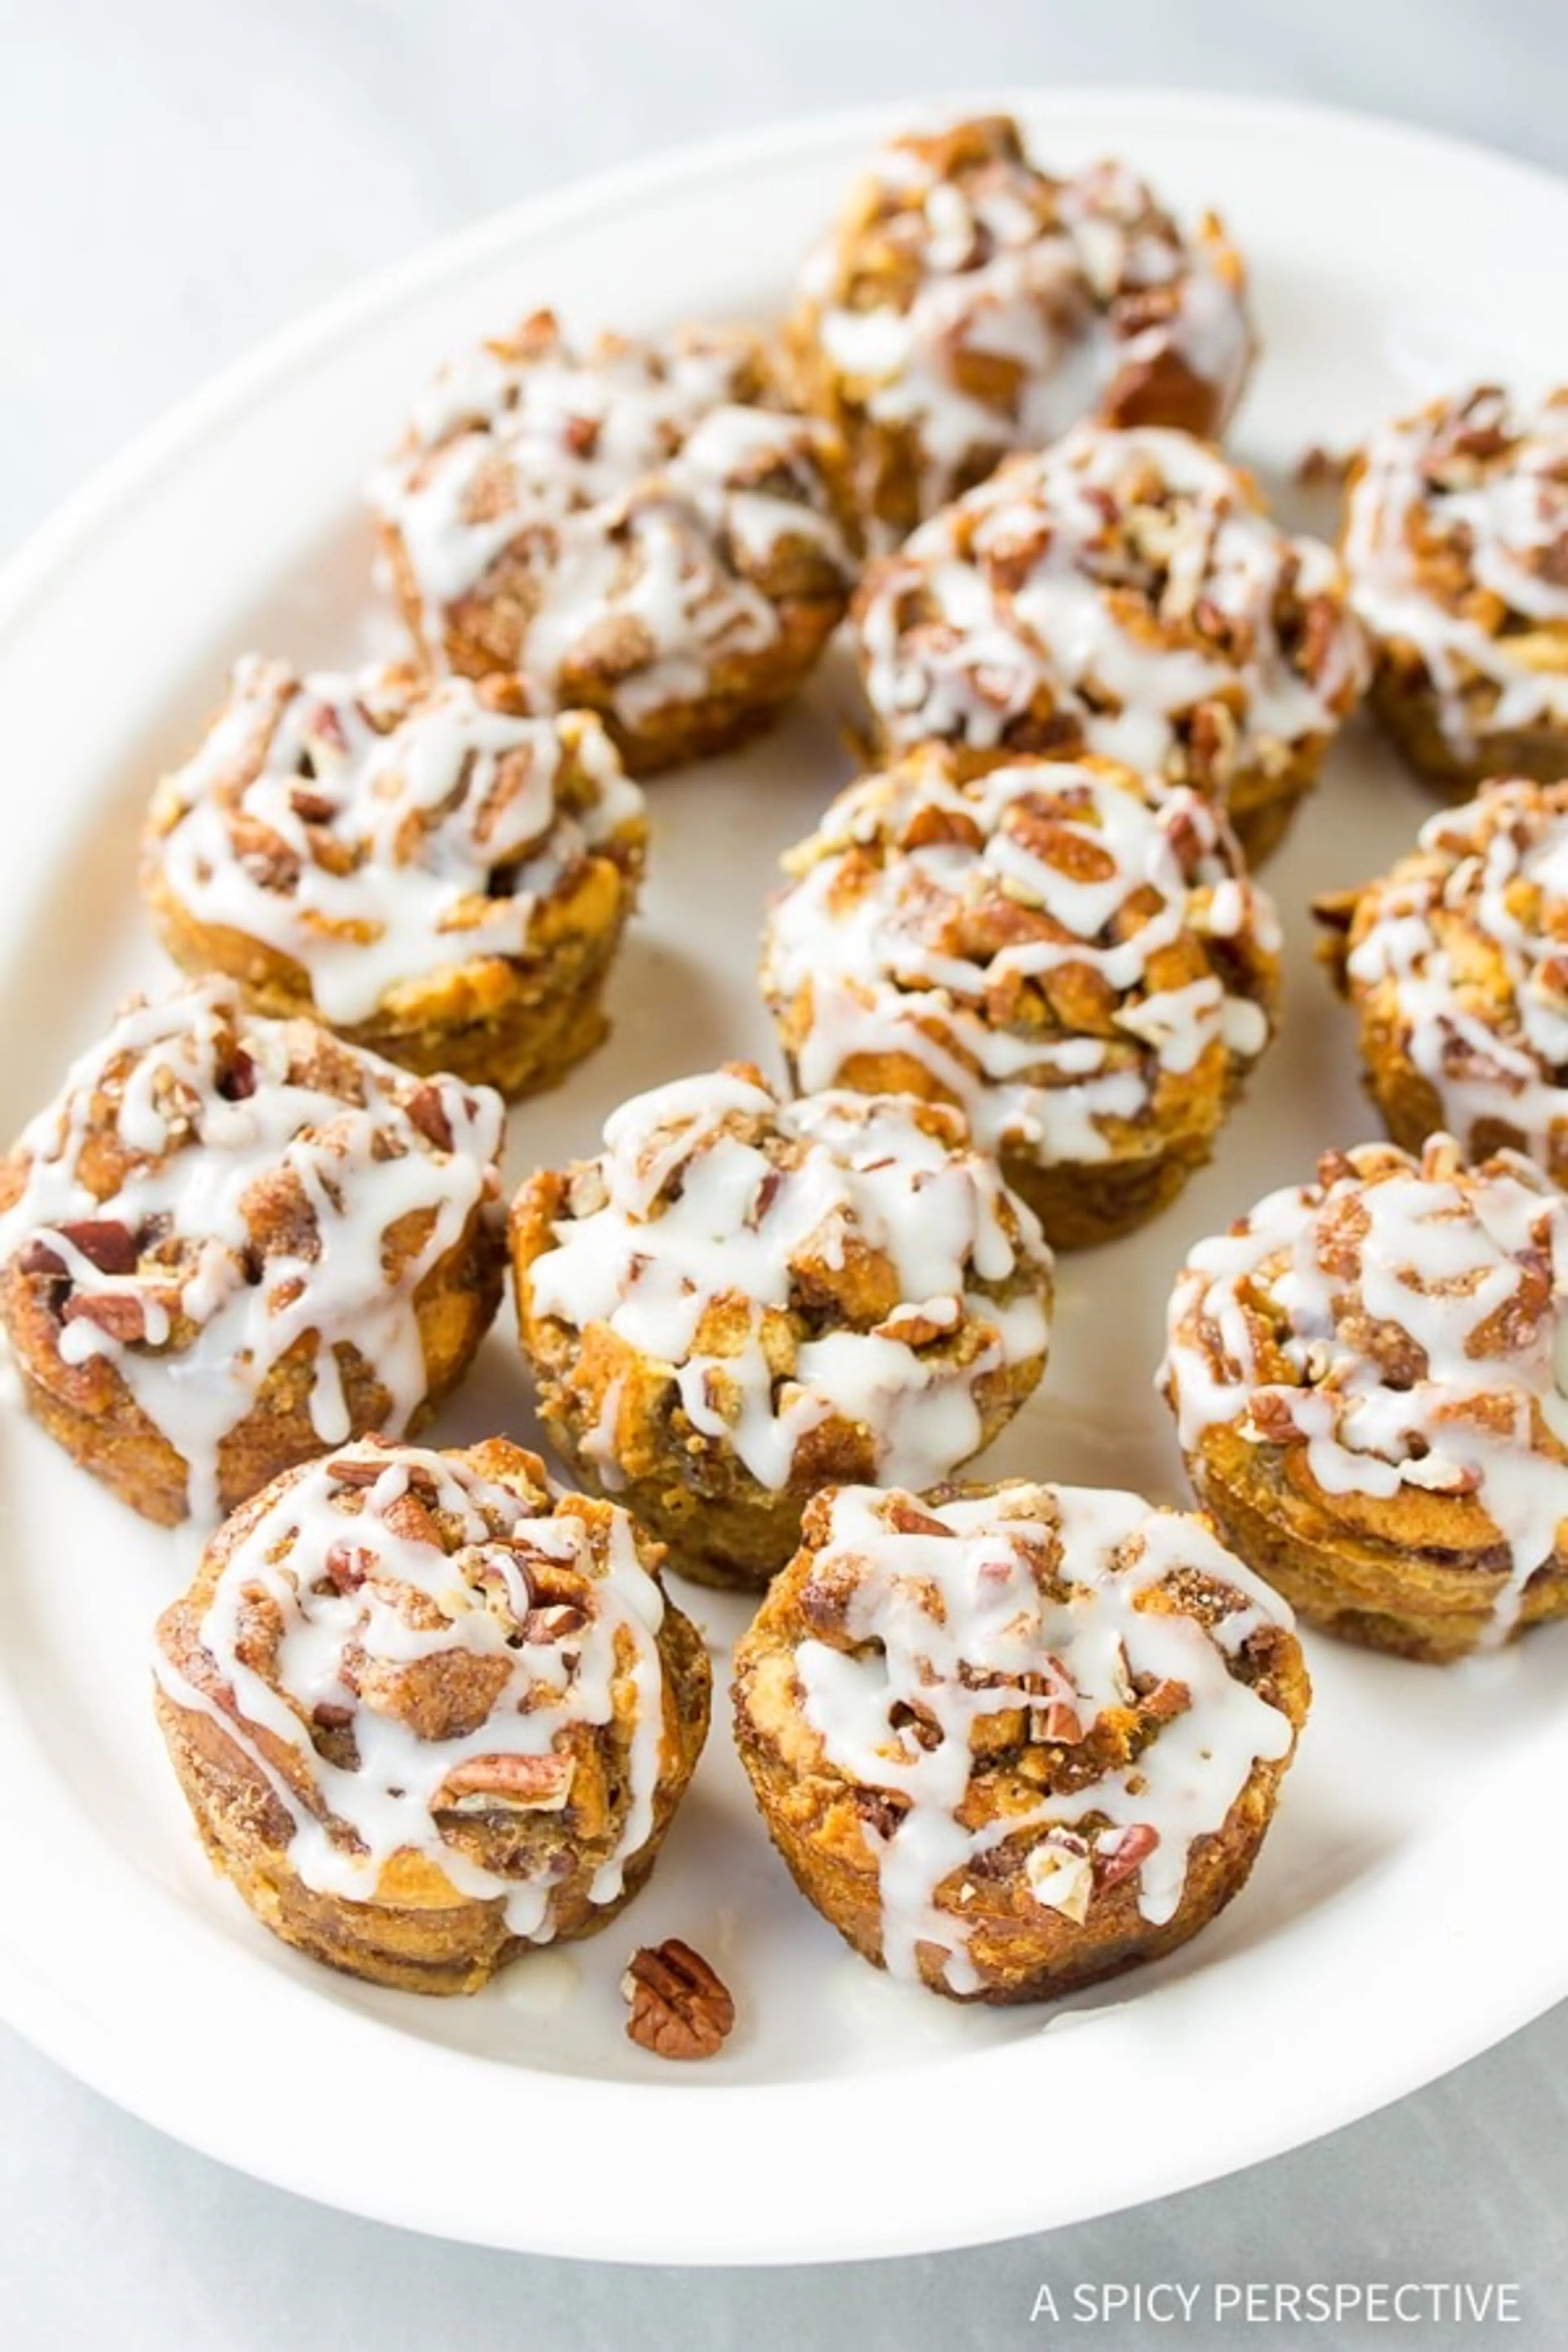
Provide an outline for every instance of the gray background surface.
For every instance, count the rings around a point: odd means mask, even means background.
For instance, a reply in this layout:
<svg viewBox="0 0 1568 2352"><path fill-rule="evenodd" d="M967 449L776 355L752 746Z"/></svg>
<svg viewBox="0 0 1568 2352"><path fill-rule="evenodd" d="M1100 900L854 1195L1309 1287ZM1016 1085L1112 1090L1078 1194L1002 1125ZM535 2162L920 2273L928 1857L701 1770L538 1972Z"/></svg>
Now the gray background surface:
<svg viewBox="0 0 1568 2352"><path fill-rule="evenodd" d="M1405 116L1562 169L1568 159L1568 29L1558 0L1317 0L1308 8L1171 0L0 0L0 556L114 449L201 379L295 313L417 243L551 184L676 141L855 101L994 84L1123 80L1289 94ZM971 2253L828 2269L700 2273L579 2265L449 2247L334 2214L242 2179L121 2116L0 2029L0 2344L6 2351L270 2352L309 2343L352 2352L677 2347L990 2347L1043 2342L1500 2346L1558 2352L1568 2341L1568 2007L1384 2115L1234 2179L1103 2222ZM1037 2288L1048 2283L1065 2313L1079 2283L1198 2284L1251 2279L1517 2281L1523 2317L1510 2327L1031 2326ZM583 2193L636 2195L605 2149L605 2179ZM519 2113L519 2196L539 2150ZM1267 2083L1268 2051L1237 2046L1232 2059ZM920 2118L889 2114L886 2155Z"/></svg>

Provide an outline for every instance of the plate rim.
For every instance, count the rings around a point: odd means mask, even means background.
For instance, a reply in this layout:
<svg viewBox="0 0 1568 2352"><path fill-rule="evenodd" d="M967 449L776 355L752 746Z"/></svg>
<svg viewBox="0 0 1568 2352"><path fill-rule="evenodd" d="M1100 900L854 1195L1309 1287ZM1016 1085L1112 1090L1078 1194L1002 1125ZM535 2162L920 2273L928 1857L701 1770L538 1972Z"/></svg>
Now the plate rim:
<svg viewBox="0 0 1568 2352"><path fill-rule="evenodd" d="M216 371L100 466L0 563L0 647L23 634L37 602L68 589L77 559L90 541L142 503L184 455L370 324L552 229L613 215L647 195L700 184L854 140L869 144L890 127L984 109L1062 121L1112 106L1128 117L1130 142L1143 121L1345 138L1434 166L1480 173L1560 206L1568 180L1484 144L1371 112L1238 92L1102 82L895 98L827 111L804 110L769 124L677 144L538 192L352 280ZM950 2226L925 2212L915 2224L843 2229L798 2243L764 2232L720 2246L690 2240L664 2252L645 2231L634 2244L570 2243L559 2230L500 2236L487 2217L467 2227L459 2211L431 2224L426 2200L361 2197L320 2165L286 2168L247 2152L243 2130L198 2127L151 2095L136 2064L113 2063L99 2032L75 2031L81 2002L0 1937L0 2015L68 2071L142 2119L209 2157L273 2185L367 2217L448 2238L616 2263L779 2263L892 2255L994 2242L1118 2210L1237 2170L1360 2119L1499 2042L1568 1995L1568 1958L1553 1966L1545 1940L1512 1984L1512 1999L1449 2037L1436 2068L1428 2041L1418 2056L1393 2051L1353 2105L1324 2094L1325 2113L1303 2126L1300 2105L1281 2128L1268 2119L1172 2176L1168 2162L1130 2175L1112 2199L1097 2194L1047 2224L1004 2199L989 2220L968 2213ZM700 2092L719 2133L724 2108L831 2101L826 2084L716 2084ZM628 2093L669 2113L689 2089L572 2078L571 2092L585 2109L620 2110ZM874 2099L914 2065L853 2079L861 2095ZM1010 2063L1013 2044L961 2062L984 2070ZM441 2063L461 2069L491 2063L467 2052L442 2050Z"/></svg>
<svg viewBox="0 0 1568 2352"><path fill-rule="evenodd" d="M821 111L807 109L749 129L664 144L627 162L571 177L457 228L423 240L407 254L364 273L287 320L205 376L89 471L84 482L52 507L0 563L0 635L16 625L26 595L37 592L114 507L146 491L167 463L266 392L289 370L321 356L331 344L437 281L459 276L521 236L616 208L641 194L854 136L870 142L889 129L931 115L953 119L975 111L1068 114L1100 104L1175 117L1220 114L1310 135L1334 127L1345 135L1517 179L1522 190L1563 196L1568 177L1486 143L1369 110L1236 91L1108 81L1051 87L1000 85L940 96L929 92Z"/></svg>

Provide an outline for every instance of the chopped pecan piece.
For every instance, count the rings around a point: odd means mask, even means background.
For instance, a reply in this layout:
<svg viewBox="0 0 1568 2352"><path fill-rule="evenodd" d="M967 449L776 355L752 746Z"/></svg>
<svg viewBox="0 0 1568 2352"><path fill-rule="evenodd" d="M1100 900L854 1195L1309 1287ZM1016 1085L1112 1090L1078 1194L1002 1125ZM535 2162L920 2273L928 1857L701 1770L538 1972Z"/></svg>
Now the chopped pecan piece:
<svg viewBox="0 0 1568 2352"><path fill-rule="evenodd" d="M1156 1682L1147 1694L1139 1696L1138 1709L1143 1719L1156 1722L1171 1721L1192 1706L1192 1696L1189 1685L1185 1682L1166 1676Z"/></svg>
<svg viewBox="0 0 1568 2352"><path fill-rule="evenodd" d="M565 1807L577 1767L574 1757L552 1753L542 1755L503 1753L466 1759L448 1772L437 1793L435 1804L460 1811L501 1810L556 1811Z"/></svg>
<svg viewBox="0 0 1568 2352"><path fill-rule="evenodd" d="M405 1105L406 1114L411 1123L437 1150L449 1152L453 1145L453 1133L439 1091L434 1085L426 1084L416 1090Z"/></svg>
<svg viewBox="0 0 1568 2352"><path fill-rule="evenodd" d="M1052 1698L1046 1706L1029 1709L1029 1735L1032 1741L1050 1745L1075 1745L1080 1743L1085 1736L1079 1713L1070 1705L1060 1698Z"/></svg>
<svg viewBox="0 0 1568 2352"><path fill-rule="evenodd" d="M376 1485L388 1465L384 1460L366 1459L351 1456L340 1456L328 1464L327 1467L335 1484L341 1487L354 1489L367 1488ZM374 1443L373 1439L361 1443Z"/></svg>
<svg viewBox="0 0 1568 2352"><path fill-rule="evenodd" d="M230 1057L227 1066L217 1081L217 1091L226 1101L235 1102L249 1098L256 1093L258 1083L258 1072L253 1057L242 1047L237 1045Z"/></svg>
<svg viewBox="0 0 1568 2352"><path fill-rule="evenodd" d="M65 1261L57 1250L40 1239L35 1238L24 1246L16 1261L20 1273L26 1276L62 1276L67 1271Z"/></svg>
<svg viewBox="0 0 1568 2352"><path fill-rule="evenodd" d="M373 1572L376 1564L374 1553L364 1547L340 1540L329 1547L324 1562L325 1573L331 1583L341 1592L346 1594L358 1589Z"/></svg>
<svg viewBox="0 0 1568 2352"><path fill-rule="evenodd" d="M100 1271L109 1275L125 1275L134 1272L139 1260L135 1236L123 1223L111 1219L89 1219L61 1225L56 1230Z"/></svg>
<svg viewBox="0 0 1568 2352"><path fill-rule="evenodd" d="M440 1528L426 1504L416 1491L411 1478L408 1489L387 1504L382 1514L385 1526L403 1539L438 1549L442 1548Z"/></svg>
<svg viewBox="0 0 1568 2352"><path fill-rule="evenodd" d="M895 1493L889 1497L883 1512L885 1525L898 1533L952 1538L954 1531L939 1518L922 1509L906 1496Z"/></svg>
<svg viewBox="0 0 1568 2352"><path fill-rule="evenodd" d="M146 1321L142 1300L129 1293L77 1295L65 1306L64 1319L68 1324L81 1319L89 1320L112 1339L121 1343L138 1342L146 1337Z"/></svg>
<svg viewBox="0 0 1568 2352"><path fill-rule="evenodd" d="M1149 1824L1133 1824L1119 1831L1104 1832L1096 1843L1094 1858L1097 1886L1103 1892L1133 1874L1160 1843L1158 1832Z"/></svg>
<svg viewBox="0 0 1568 2352"><path fill-rule="evenodd" d="M700 2059L716 2054L732 2028L736 2013L731 1994L708 1962L680 1938L668 1938L657 1948L640 1948L634 1955L620 1986L631 2010L626 2025L627 2036L652 2053L673 2060Z"/></svg>
<svg viewBox="0 0 1568 2352"><path fill-rule="evenodd" d="M531 1609L521 1625L521 1639L530 1644L549 1644L564 1640L581 1632L588 1622L587 1612L583 1609L567 1603Z"/></svg>

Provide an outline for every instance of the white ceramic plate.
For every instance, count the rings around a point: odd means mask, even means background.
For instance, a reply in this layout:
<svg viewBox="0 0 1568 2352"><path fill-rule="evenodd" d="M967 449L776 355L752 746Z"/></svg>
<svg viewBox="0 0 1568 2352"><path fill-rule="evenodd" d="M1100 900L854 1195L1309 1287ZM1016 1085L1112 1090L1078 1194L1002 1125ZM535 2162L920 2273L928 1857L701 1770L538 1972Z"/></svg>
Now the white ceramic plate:
<svg viewBox="0 0 1568 2352"><path fill-rule="evenodd" d="M705 2263L879 2255L1003 2237L1129 2205L1300 2143L1431 2079L1568 1993L1553 1851L1568 1785L1568 1627L1447 1675L1313 1643L1314 1713L1254 1882L1212 1931L1157 1969L1056 2010L984 2015L893 1986L852 1957L795 1895L753 1816L722 1718L647 1895L601 1940L528 1958L473 2001L418 2001L335 1979L278 1946L206 1871L167 1771L148 1705L148 1628L189 1570L186 1548L132 1518L14 1414L0 1427L0 1747L7 1901L0 1924L0 2008L28 2035L110 2096L213 2155L323 2200L458 2238L584 2256ZM875 136L916 109L708 147L545 200L423 257L296 331L185 408L68 509L0 587L0 779L7 875L0 932L7 1016L0 1132L14 1133L127 987L159 977L132 883L134 829L150 780L194 735L234 654L253 644L317 663L354 656L379 634L358 485L427 372L450 348L548 299L582 325L776 312L797 259ZM1013 98L1055 164L1124 153L1184 211L1217 204L1252 263L1266 354L1235 439L1280 496L1306 444L1338 444L1433 382L1549 375L1568 352L1568 284L1538 260L1568 238L1568 188L1479 152L1348 118L1228 100L1103 92ZM1310 893L1374 871L1407 841L1425 803L1369 736L1352 735L1273 877L1292 940L1286 1032L1206 1173L1148 1234L1064 1265L1055 1355L1045 1388L987 1467L1181 1494L1171 1431L1149 1388L1168 1285L1188 1243L1367 1129L1346 1022L1310 964ZM616 982L616 1039L557 1095L514 1115L512 1171L592 1146L604 1113L626 1093L741 1051L775 1061L752 983L756 929L776 859L848 773L837 733L852 688L831 667L784 730L749 755L658 783L653 888ZM615 1983L631 1945L679 1932L710 1955L737 1992L742 2022L718 2062L679 2072L627 2043ZM437 1437L533 1430L504 1323ZM740 1607L684 1593L713 1637L721 1690Z"/></svg>

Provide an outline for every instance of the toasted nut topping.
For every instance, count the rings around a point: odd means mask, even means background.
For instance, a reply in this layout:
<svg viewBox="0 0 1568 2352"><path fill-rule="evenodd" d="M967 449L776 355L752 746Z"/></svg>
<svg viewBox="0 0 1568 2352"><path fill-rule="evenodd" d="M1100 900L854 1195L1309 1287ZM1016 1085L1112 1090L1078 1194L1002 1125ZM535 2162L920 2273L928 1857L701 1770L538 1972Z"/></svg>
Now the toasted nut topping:
<svg viewBox="0 0 1568 2352"><path fill-rule="evenodd" d="M585 1163L574 1172L567 1187L566 1206L574 1218L585 1218L600 1212L609 1203L609 1192L603 1171L596 1163Z"/></svg>
<svg viewBox="0 0 1568 2352"><path fill-rule="evenodd" d="M360 1588L375 1566L375 1554L367 1548L340 1539L330 1547L323 1564L327 1577L339 1591L346 1594Z"/></svg>
<svg viewBox="0 0 1568 2352"><path fill-rule="evenodd" d="M1068 1831L1055 1828L1026 1856L1025 1876L1035 1900L1079 1926L1086 1920L1094 1891L1094 1865L1085 1841Z"/></svg>
<svg viewBox="0 0 1568 2352"><path fill-rule="evenodd" d="M473 1757L458 1764L447 1775L437 1794L435 1805L465 1811L490 1810L561 1811L567 1802L576 1768L574 1757L554 1754L535 1756L509 1753Z"/></svg>
<svg viewBox="0 0 1568 2352"><path fill-rule="evenodd" d="M368 1488L376 1485L387 1467L386 1461L344 1455L333 1459L327 1466L336 1486L351 1489ZM361 1444L384 1445L384 1441L365 1438Z"/></svg>
<svg viewBox="0 0 1568 2352"><path fill-rule="evenodd" d="M521 1633L524 1641L531 1643L550 1643L564 1640L581 1632L588 1622L587 1612L574 1605L561 1603L530 1610L522 1622Z"/></svg>
<svg viewBox="0 0 1568 2352"><path fill-rule="evenodd" d="M439 1150L450 1152L453 1147L452 1129L438 1087L428 1084L418 1088L405 1105L406 1114L411 1123Z"/></svg>
<svg viewBox="0 0 1568 2352"><path fill-rule="evenodd" d="M1085 1736L1079 1713L1067 1702L1054 1698L1042 1707L1031 1708L1029 1719L1030 1738L1038 1743L1068 1745L1080 1743Z"/></svg>
<svg viewBox="0 0 1568 2352"><path fill-rule="evenodd" d="M905 1496L895 1494L889 1501L883 1513L887 1525L895 1532L952 1538L953 1531L944 1522L919 1507Z"/></svg>
<svg viewBox="0 0 1568 2352"><path fill-rule="evenodd" d="M69 1300L64 1310L64 1319L68 1324L83 1318L91 1321L110 1338L121 1343L133 1343L146 1337L146 1319L142 1300L128 1293L77 1296Z"/></svg>
<svg viewBox="0 0 1568 2352"><path fill-rule="evenodd" d="M1172 1719L1189 1709L1192 1704L1191 1691L1187 1684L1178 1679L1167 1677L1161 1680L1138 1702L1140 1711L1146 1719L1161 1722Z"/></svg>
<svg viewBox="0 0 1568 2352"><path fill-rule="evenodd" d="M683 1941L670 1937L657 1948L640 1948L634 1955L620 1987L631 2008L626 2026L627 2036L652 2053L669 2059L684 2060L713 2056L732 2029L736 2013L731 1995L707 1961Z"/></svg>
<svg viewBox="0 0 1568 2352"><path fill-rule="evenodd" d="M1094 1859L1096 1884L1103 1892L1135 1872L1159 1844L1159 1834L1151 1824L1133 1824L1119 1832L1102 1832L1096 1842Z"/></svg>
<svg viewBox="0 0 1568 2352"><path fill-rule="evenodd" d="M135 1272L139 1261L135 1238L125 1223L112 1219L88 1219L58 1226L60 1234L100 1272L110 1275L127 1275Z"/></svg>
<svg viewBox="0 0 1568 2352"><path fill-rule="evenodd" d="M16 1263L22 1275L57 1277L66 1273L66 1263L58 1251L40 1239L35 1239L26 1244L18 1255Z"/></svg>

